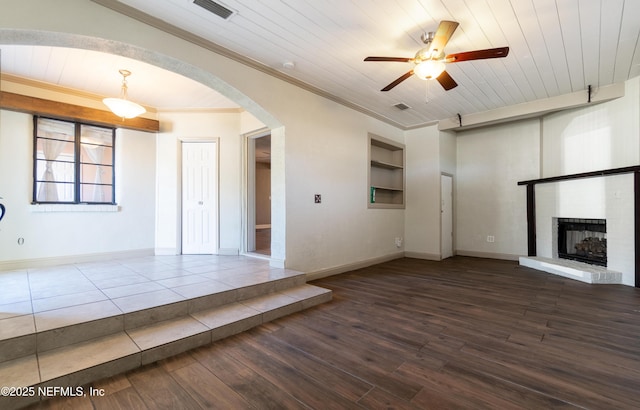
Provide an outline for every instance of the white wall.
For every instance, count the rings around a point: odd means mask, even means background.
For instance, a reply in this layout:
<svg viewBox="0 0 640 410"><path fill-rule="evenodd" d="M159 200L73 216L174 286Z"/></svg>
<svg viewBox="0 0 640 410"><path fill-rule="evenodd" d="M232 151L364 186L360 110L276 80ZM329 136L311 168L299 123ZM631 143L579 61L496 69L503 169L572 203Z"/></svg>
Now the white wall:
<svg viewBox="0 0 640 410"><path fill-rule="evenodd" d="M547 177L629 166L640 165L640 79L636 78L625 83L625 96L608 102L556 113L546 116L543 121L542 134L542 177Z"/></svg>
<svg viewBox="0 0 640 410"><path fill-rule="evenodd" d="M240 104L257 120L254 126L242 120L198 119L195 125L178 124L158 135L157 168L152 158L144 164L154 170L159 189L157 194L158 234L148 236L158 248L175 249L178 245L178 135L195 134L208 135L220 126L224 130L226 155L221 153L221 169L224 174L222 201L221 247L232 249L239 247L241 191L240 142L232 142L234 132L238 135L264 124L272 130L272 196L273 256L289 267L306 271L320 271L369 261L398 253L393 238L404 235L407 250L435 255L439 254L439 242L432 228L438 219L439 185L436 178L455 164L456 232L456 251L463 254L512 258L526 253L526 220L525 191L516 181L537 178L564 170L562 163L543 152L541 169L541 141L545 150L562 122L572 123L583 111L567 112L568 117L546 118L543 142L539 120L528 120L462 132L456 137L456 153L451 153L451 137L442 137L428 128L405 132L263 73L106 9L94 3L78 0L41 1L31 0L18 2L0 14L0 34L20 41L91 48L115 52L179 72L213 87ZM366 209L367 136L369 132L403 142L406 134L407 153L414 148L425 152L425 158L433 158L433 163L424 164L411 154L406 175L410 178L406 210ZM621 163L631 163L638 152L638 79L630 82L627 101L602 104L609 112L599 112L592 122L597 129L602 120L612 129L611 156ZM27 29L27 35L5 32L9 28ZM314 194L322 194L323 204L313 204ZM426 186L428 191L413 191L416 186ZM495 243L485 242L488 235L495 236ZM67 246L57 252L76 252ZM620 132L631 137L619 141ZM428 198L425 193L432 189L436 193ZM56 35L44 35L44 31L55 31ZM154 151L135 152L144 156ZM3 235L8 229L2 220ZM415 171L413 166L429 168ZM598 105L587 109L600 110Z"/></svg>
<svg viewBox="0 0 640 410"><path fill-rule="evenodd" d="M408 256L417 258L437 260L441 259L440 238L440 175L441 171L440 138L440 133L435 125L428 127L405 132L406 156L406 207L405 230L405 251Z"/></svg>
<svg viewBox="0 0 640 410"><path fill-rule="evenodd" d="M458 254L464 254L512 259L527 252L526 237L526 190L524 186L516 186L518 181L636 165L640 164L640 79L636 78L625 83L625 96L611 101L553 113L543 118L507 123L457 133L456 218L456 242ZM536 185L537 249L540 256L552 257L552 217L607 218L608 239L610 247L609 268L623 272L624 284L633 285L633 224L629 223L633 210L633 185L631 176L621 176ZM487 235L495 236L495 243L486 242Z"/></svg>
<svg viewBox="0 0 640 410"><path fill-rule="evenodd" d="M539 120L533 119L471 130L458 133L457 142L456 202L456 253L463 255L516 259L527 252L526 213L526 191L524 187L516 185L518 181L539 178L540 150L539 135L540 129ZM496 242L487 242L487 236L493 236Z"/></svg>
<svg viewBox="0 0 640 410"><path fill-rule="evenodd" d="M116 200L119 206L118 212L95 212L101 208L90 205L78 207L59 205L31 205L32 195L33 116L26 114L0 110L0 194L8 212L0 224L0 269L19 267L28 260L55 262L56 258L65 257L64 261L75 260L92 255L119 253L151 253L153 249L155 206L155 134L130 131L118 131L116 138ZM24 245L18 245L18 238L24 238ZM44 208L56 212L41 212Z"/></svg>
<svg viewBox="0 0 640 410"><path fill-rule="evenodd" d="M210 140L218 142L219 162L219 247L222 254L238 254L241 240L241 186L242 142L240 134L240 113L195 112L191 113L179 112L160 112L158 118L161 124L161 131L158 135L156 172L157 196L156 251L160 254L181 254L181 228L181 140Z"/></svg>
<svg viewBox="0 0 640 410"><path fill-rule="evenodd" d="M367 210L367 136L369 132L400 141L404 138L401 130L273 77L90 2L78 0L62 0L54 2L30 0L18 3L0 14L0 42L15 39L29 44L62 45L112 52L167 68L209 85L240 104L260 122L272 129L272 257L291 268L306 271L316 271L370 261L398 253L393 238L404 235L404 210ZM179 135L216 133L218 122L193 131L176 123L158 136L157 172L158 188L158 233L154 244L160 249L171 250L178 245L177 209L178 187L177 139ZM221 247L237 248L240 240L240 145L233 145L225 135L228 156L221 152L221 172L227 179L221 182ZM251 125L236 127L237 135L252 129ZM323 204L314 204L315 193L323 194ZM27 29L27 35L11 32L11 28ZM45 31L58 32L48 36Z"/></svg>
<svg viewBox="0 0 640 410"><path fill-rule="evenodd" d="M368 132L401 142L403 138L402 131L344 107L311 94L292 89L287 95L298 104L277 117L285 123L286 205L286 250L287 266L296 269L314 272L375 259L403 251L395 247L395 238L404 236L404 209L367 209ZM322 204L314 203L314 194L322 194Z"/></svg>
<svg viewBox="0 0 640 410"><path fill-rule="evenodd" d="M625 97L609 102L558 113L545 117L542 130L542 163L543 175L547 177L630 166L640 164L640 79L636 78L625 83ZM607 220L608 268L622 273L623 284L634 285L635 277L634 228L634 197L633 176L629 175L593 178L538 185L536 189L536 200L537 248L539 256L553 257L553 218L601 218Z"/></svg>

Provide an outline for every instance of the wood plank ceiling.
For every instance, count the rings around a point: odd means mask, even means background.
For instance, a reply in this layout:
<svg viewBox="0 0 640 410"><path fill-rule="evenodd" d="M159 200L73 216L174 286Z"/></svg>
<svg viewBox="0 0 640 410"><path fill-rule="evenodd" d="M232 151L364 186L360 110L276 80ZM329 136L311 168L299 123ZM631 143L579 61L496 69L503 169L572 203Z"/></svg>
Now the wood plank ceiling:
<svg viewBox="0 0 640 410"><path fill-rule="evenodd" d="M98 3L142 20L161 20L164 30L182 29L222 47L276 75L304 83L317 92L362 109L403 128L413 128L435 121L532 101L585 90L590 85L595 89L640 75L640 0L393 0L386 1L348 0L224 0L218 2L234 12L226 21L188 0L93 0ZM448 64L447 70L460 86L445 92L437 82L410 78L388 92L380 92L381 88L412 68L412 63L364 62L366 56L388 56L411 57L423 46L420 36L425 32L434 31L441 20L453 20L461 23L446 47L447 53L506 46L511 48L507 58ZM412 108L402 111L393 106L401 102ZM144 102L149 105L159 105L150 94ZM65 66L57 76L64 79ZM286 68L284 63L293 63L293 68ZM84 89L92 88L88 79ZM135 87L131 84L132 100Z"/></svg>

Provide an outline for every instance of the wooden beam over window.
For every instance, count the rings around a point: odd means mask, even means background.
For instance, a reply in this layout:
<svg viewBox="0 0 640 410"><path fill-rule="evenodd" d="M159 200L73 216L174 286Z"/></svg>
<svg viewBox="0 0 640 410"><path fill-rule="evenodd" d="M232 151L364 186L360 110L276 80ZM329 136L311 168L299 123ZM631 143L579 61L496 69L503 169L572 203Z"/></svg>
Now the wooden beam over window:
<svg viewBox="0 0 640 410"><path fill-rule="evenodd" d="M23 112L36 115L49 116L57 118L90 123L106 126L129 129L147 132L159 132L159 121L140 117L131 119L123 119L116 116L109 111L91 108L12 93L0 91L0 108L13 111Z"/></svg>

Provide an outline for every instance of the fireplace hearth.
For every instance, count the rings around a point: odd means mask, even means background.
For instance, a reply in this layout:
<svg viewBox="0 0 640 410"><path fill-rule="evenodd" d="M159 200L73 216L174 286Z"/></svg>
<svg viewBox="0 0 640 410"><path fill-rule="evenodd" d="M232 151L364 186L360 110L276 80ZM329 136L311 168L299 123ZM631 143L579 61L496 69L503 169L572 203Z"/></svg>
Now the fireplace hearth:
<svg viewBox="0 0 640 410"><path fill-rule="evenodd" d="M607 266L607 249L606 226L606 219L557 218L557 245L558 258L565 259L574 260L590 264L602 266Z"/></svg>

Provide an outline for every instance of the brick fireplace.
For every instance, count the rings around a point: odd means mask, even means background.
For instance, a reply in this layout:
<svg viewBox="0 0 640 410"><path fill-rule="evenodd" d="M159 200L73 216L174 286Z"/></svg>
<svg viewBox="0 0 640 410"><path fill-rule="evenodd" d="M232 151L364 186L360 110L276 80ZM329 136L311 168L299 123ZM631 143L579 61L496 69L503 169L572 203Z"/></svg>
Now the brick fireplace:
<svg viewBox="0 0 640 410"><path fill-rule="evenodd" d="M640 166L519 182L527 187L528 229L528 256L519 258L522 265L589 283L620 283L632 286L640 286L637 269L639 249L637 236L640 211L637 198L640 185ZM559 238L560 225L568 225L569 230L590 232L584 234L570 233L572 244L561 251L559 242L567 238ZM578 246L586 256L576 255L576 241L581 242Z"/></svg>

